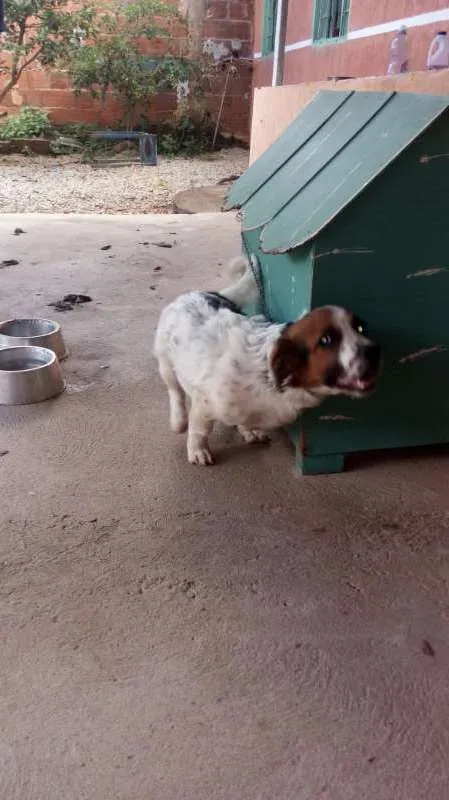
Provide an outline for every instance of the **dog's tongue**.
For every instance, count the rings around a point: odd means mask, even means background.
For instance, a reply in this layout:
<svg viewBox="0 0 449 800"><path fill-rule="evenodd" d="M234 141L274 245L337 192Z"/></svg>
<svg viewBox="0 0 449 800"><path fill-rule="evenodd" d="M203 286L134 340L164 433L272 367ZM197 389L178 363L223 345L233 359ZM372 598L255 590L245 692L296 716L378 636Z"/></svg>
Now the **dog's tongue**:
<svg viewBox="0 0 449 800"><path fill-rule="evenodd" d="M372 381L368 379L356 378L347 379L340 382L340 385L344 388L355 391L364 392L372 386Z"/></svg>

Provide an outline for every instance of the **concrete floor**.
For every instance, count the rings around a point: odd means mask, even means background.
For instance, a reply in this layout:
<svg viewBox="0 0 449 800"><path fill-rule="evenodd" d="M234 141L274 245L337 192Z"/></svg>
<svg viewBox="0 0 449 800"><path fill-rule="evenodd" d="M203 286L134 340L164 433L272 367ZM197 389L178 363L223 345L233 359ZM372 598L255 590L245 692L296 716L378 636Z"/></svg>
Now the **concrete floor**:
<svg viewBox="0 0 449 800"><path fill-rule="evenodd" d="M88 292L94 302L59 316L71 354L64 367L70 389L58 399L35 407L0 408L0 498L0 796L8 800L431 800L446 798L449 767L449 590L448 466L447 451L359 457L346 474L303 479L294 474L290 446L280 435L268 450L241 445L228 436L215 438L220 462L206 471L186 464L183 439L168 431L166 399L151 356L152 335L160 306L185 288L220 287L220 264L238 251L238 230L232 217L17 217L0 219L1 258L17 258L21 264L0 270L0 316L56 314L46 304L68 292ZM176 241L176 247L162 250L150 242ZM27 234L11 236L17 225Z"/></svg>

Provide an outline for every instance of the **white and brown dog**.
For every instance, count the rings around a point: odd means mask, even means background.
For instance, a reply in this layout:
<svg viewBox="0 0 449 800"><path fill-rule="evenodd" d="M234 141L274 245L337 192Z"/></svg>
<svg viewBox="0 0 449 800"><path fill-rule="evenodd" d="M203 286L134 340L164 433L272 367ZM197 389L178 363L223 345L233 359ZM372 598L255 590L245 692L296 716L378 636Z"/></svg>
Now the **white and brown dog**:
<svg viewBox="0 0 449 800"><path fill-rule="evenodd" d="M188 462L207 466L214 462L207 442L215 421L236 427L247 443L268 439L265 432L289 424L305 409L319 405L326 396L341 394L359 398L369 394L375 387L380 370L381 348L367 337L363 325L352 313L335 306L316 308L295 322L287 324L273 324L261 317L245 317L240 306L258 299L257 287L250 269L244 259L235 259L232 268L241 275L236 284L220 293L199 291L182 295L163 310L158 324L155 341L155 352L161 376L168 388L171 430L180 433L188 430L187 443ZM190 411L187 410L186 395L190 398Z"/></svg>

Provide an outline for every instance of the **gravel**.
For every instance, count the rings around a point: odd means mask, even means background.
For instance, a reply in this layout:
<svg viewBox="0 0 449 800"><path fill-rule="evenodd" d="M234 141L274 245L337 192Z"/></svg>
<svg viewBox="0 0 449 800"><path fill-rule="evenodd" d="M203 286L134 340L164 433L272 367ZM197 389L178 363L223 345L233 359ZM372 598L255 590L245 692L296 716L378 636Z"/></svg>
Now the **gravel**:
<svg viewBox="0 0 449 800"><path fill-rule="evenodd" d="M173 196L179 191L200 186L213 185L224 179L244 173L248 165L248 151L238 148L232 148L194 158L170 158L159 156L157 167L149 167L138 164L122 165L118 156L115 166L95 167L80 163L79 156L46 157L38 156L8 155L0 158L0 212L5 213L127 213L131 214L148 213L170 213Z"/></svg>

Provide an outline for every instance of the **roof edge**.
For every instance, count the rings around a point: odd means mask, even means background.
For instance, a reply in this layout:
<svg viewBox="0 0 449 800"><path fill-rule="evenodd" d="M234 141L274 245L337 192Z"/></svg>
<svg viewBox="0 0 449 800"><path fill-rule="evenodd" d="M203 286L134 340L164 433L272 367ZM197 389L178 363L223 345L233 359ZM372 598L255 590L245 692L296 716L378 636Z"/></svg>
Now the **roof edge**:
<svg viewBox="0 0 449 800"><path fill-rule="evenodd" d="M445 103L419 130L413 138L397 150L381 168L371 176L368 180L353 196L319 227L312 233L307 236L293 243L289 243L285 246L277 247L269 249L264 248L264 234L266 230L276 217L263 225L259 239L260 249L263 253L276 255L283 254L309 243L337 217L359 196L404 152L449 108L449 96L439 95L431 95L435 100L439 99ZM403 93L395 91L391 93L392 97ZM423 96L423 93L406 93L418 96Z"/></svg>
<svg viewBox="0 0 449 800"><path fill-rule="evenodd" d="M321 95L331 95L336 103L338 103L338 108L349 100L354 95L354 90L340 90L318 89L297 112L295 116L287 126L265 150L260 154L256 160L249 164L248 168L229 189L224 200L224 210L229 211L233 209L239 209L245 206L255 193L261 189L271 178L272 174L268 175L262 183L248 196L234 202L231 199L231 194L238 190L239 184L244 183L248 175L262 160L266 158L269 152L284 136L288 136L290 129L297 123L298 119L317 99ZM289 155L285 156L284 160L278 166L278 168L283 166L294 156L294 151ZM306 143L315 133L315 131L309 134L305 140ZM335 113L334 109L331 114Z"/></svg>

